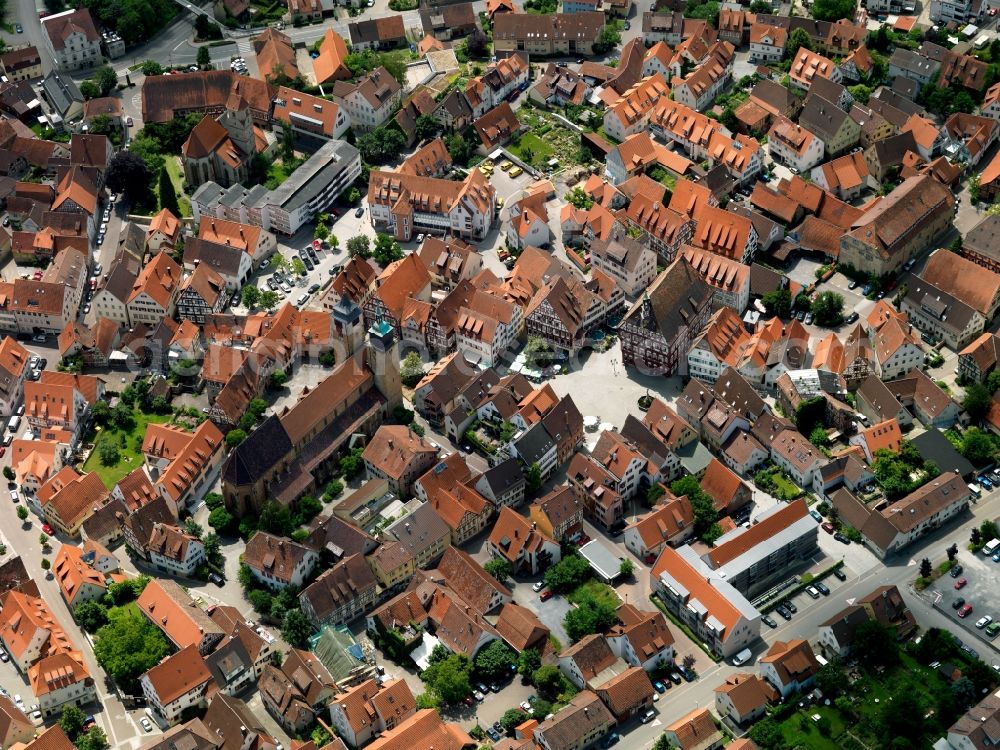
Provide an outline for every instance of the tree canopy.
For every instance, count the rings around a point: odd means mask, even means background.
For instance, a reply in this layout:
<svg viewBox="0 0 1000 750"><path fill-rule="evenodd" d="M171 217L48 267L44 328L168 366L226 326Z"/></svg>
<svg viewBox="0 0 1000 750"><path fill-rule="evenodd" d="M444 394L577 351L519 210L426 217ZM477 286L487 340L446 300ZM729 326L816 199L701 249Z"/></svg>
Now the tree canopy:
<svg viewBox="0 0 1000 750"><path fill-rule="evenodd" d="M715 508L715 500L703 490L695 477L689 475L674 481L671 485L671 492L678 497L685 495L691 504L694 515L694 534L709 543L714 542L721 534L721 529L718 524L718 513Z"/></svg>
<svg viewBox="0 0 1000 750"><path fill-rule="evenodd" d="M854 14L856 5L855 0L815 0L812 6L812 15L814 19L834 22L841 19L852 19Z"/></svg>
<svg viewBox="0 0 1000 750"><path fill-rule="evenodd" d="M456 704L471 694L471 674L472 666L468 657L464 654L451 654L443 655L438 653L437 657L432 653L431 664L420 674L421 678L436 695L446 704ZM439 645L434 652L445 651Z"/></svg>
<svg viewBox="0 0 1000 750"><path fill-rule="evenodd" d="M135 607L117 607L108 612L108 623L97 631L94 649L96 659L100 665L125 692L134 694L137 689L139 677L158 663L171 652L171 647L160 629L151 623Z"/></svg>
<svg viewBox="0 0 1000 750"><path fill-rule="evenodd" d="M841 322L844 303L844 299L839 293L828 291L822 293L816 297L812 304L812 311L817 325L827 327L836 325Z"/></svg>
<svg viewBox="0 0 1000 750"><path fill-rule="evenodd" d="M481 678L487 680L494 680L502 678L509 673L510 666L516 662L517 654L506 645L503 641L495 640L483 648L476 654L474 662L476 674Z"/></svg>
<svg viewBox="0 0 1000 750"><path fill-rule="evenodd" d="M548 568L544 575L544 580L547 586L555 591L570 591L591 577L592 572L589 563L579 555L573 554L562 558L560 562Z"/></svg>

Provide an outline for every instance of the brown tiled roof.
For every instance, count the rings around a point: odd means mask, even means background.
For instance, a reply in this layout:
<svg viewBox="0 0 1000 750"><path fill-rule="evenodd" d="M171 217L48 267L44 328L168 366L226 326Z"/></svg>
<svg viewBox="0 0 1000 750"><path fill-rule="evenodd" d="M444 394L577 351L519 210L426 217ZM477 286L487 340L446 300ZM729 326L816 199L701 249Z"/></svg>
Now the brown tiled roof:
<svg viewBox="0 0 1000 750"><path fill-rule="evenodd" d="M434 748L434 750L471 750L476 747L476 742L457 724L445 723L437 711L433 709L423 709L385 733L368 746L369 750L415 750L415 748Z"/></svg>
<svg viewBox="0 0 1000 750"><path fill-rule="evenodd" d="M680 719L667 726L666 731L675 734L680 750L698 750L711 746L712 741L721 741L722 733L716 726L714 718L707 708L697 708Z"/></svg>
<svg viewBox="0 0 1000 750"><path fill-rule="evenodd" d="M256 534L247 542L242 561L251 568L268 575L285 584L290 584L295 570L304 558L316 554L310 548L285 538L261 531Z"/></svg>
<svg viewBox="0 0 1000 750"><path fill-rule="evenodd" d="M394 479L400 479L409 465L415 461L420 461L438 453L436 448L405 426L395 425L384 425L377 430L365 450L363 456L364 460Z"/></svg>
<svg viewBox="0 0 1000 750"><path fill-rule="evenodd" d="M166 705L189 693L195 691L213 679L204 660L195 645L189 645L173 655L168 657L149 670L146 675L162 704Z"/></svg>
<svg viewBox="0 0 1000 750"><path fill-rule="evenodd" d="M796 681L800 683L814 676L818 671L820 666L808 641L800 639L788 642L775 641L768 650L767 654L760 659L761 664L772 664L783 686Z"/></svg>
<svg viewBox="0 0 1000 750"><path fill-rule="evenodd" d="M533 611L512 602L504 605L501 611L495 627L506 642L519 652L527 648L535 648L541 650L541 644L548 639L550 630L541 622Z"/></svg>
<svg viewBox="0 0 1000 750"><path fill-rule="evenodd" d="M50 40L53 47L57 52L63 50L69 37L76 33L83 34L88 41L92 42L100 39L89 10L83 9L52 15L43 19L42 24Z"/></svg>
<svg viewBox="0 0 1000 750"><path fill-rule="evenodd" d="M183 75L150 77L144 84L142 90L142 118L144 122L168 122L179 114L223 109L235 99L239 104L245 102L250 108L259 112L269 112L274 89L264 81L239 75L232 71L214 70L187 73Z"/></svg>
<svg viewBox="0 0 1000 750"><path fill-rule="evenodd" d="M360 597L374 592L377 583L370 568L361 555L356 554L347 557L323 573L299 595L304 601L308 601L312 610L320 621L325 621L333 612Z"/></svg>
<svg viewBox="0 0 1000 750"><path fill-rule="evenodd" d="M596 688L599 695L613 714L618 717L626 716L638 707L651 701L654 691L648 675L642 667L632 667L612 678Z"/></svg>
<svg viewBox="0 0 1000 750"><path fill-rule="evenodd" d="M167 579L153 579L146 587L137 601L138 608L155 624L159 627L178 648L184 648L190 645L198 645L204 636L212 634L223 635L222 631L175 581Z"/></svg>
<svg viewBox="0 0 1000 750"><path fill-rule="evenodd" d="M746 673L737 673L731 675L713 691L717 693L725 693L738 713L745 717L751 712L764 707L771 701L779 697L771 686L757 675Z"/></svg>
<svg viewBox="0 0 1000 750"><path fill-rule="evenodd" d="M470 605L483 614L489 613L494 608L489 605L495 595L509 599L512 595L511 590L499 582L484 570L482 566L467 553L455 547L449 547L445 552L435 570L430 572L433 577L440 575L444 583Z"/></svg>
<svg viewBox="0 0 1000 750"><path fill-rule="evenodd" d="M708 556L714 569L718 569L752 548L768 539L804 516L808 513L808 507L803 500L799 499L794 501L755 524L741 534L728 541L724 542L710 551Z"/></svg>

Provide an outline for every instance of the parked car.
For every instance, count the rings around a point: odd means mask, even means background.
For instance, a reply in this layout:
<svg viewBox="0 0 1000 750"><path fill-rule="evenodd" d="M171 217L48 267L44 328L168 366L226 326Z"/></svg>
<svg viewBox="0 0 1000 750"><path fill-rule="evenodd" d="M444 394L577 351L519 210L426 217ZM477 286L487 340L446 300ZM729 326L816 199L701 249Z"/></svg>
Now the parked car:
<svg viewBox="0 0 1000 750"><path fill-rule="evenodd" d="M219 587L224 586L225 580L221 575L215 572L210 572L208 576L208 580Z"/></svg>
<svg viewBox="0 0 1000 750"><path fill-rule="evenodd" d="M768 615L762 615L762 621L767 625L772 628L777 628L777 624L775 620Z"/></svg>
<svg viewBox="0 0 1000 750"><path fill-rule="evenodd" d="M830 590L824 583L820 582L816 582L814 585L815 587L822 595L827 596L830 594Z"/></svg>
<svg viewBox="0 0 1000 750"><path fill-rule="evenodd" d="M663 683L659 680L654 680L653 685L654 689L659 693L663 693L667 690Z"/></svg>
<svg viewBox="0 0 1000 750"><path fill-rule="evenodd" d="M958 610L958 616L961 618L966 618L973 610L973 605L966 603L961 606Z"/></svg>
<svg viewBox="0 0 1000 750"><path fill-rule="evenodd" d="M823 519L821 515L818 511L814 510L810 510L809 513L818 523L822 523Z"/></svg>
<svg viewBox="0 0 1000 750"><path fill-rule="evenodd" d="M823 530L830 534L834 534L835 530L834 524L830 522L824 522L821 526Z"/></svg>
<svg viewBox="0 0 1000 750"><path fill-rule="evenodd" d="M677 685L681 684L682 680L681 676L676 671L672 671L667 675L671 682Z"/></svg>
<svg viewBox="0 0 1000 750"><path fill-rule="evenodd" d="M537 593L541 591L544 586L544 581L539 581L534 584L533 583L532 590Z"/></svg>
<svg viewBox="0 0 1000 750"><path fill-rule="evenodd" d="M990 615L985 615L975 623L977 629L983 629L988 625L992 623L993 619Z"/></svg>
<svg viewBox="0 0 1000 750"><path fill-rule="evenodd" d="M42 523L42 531L46 534L50 536L55 536L55 531L48 523Z"/></svg>
<svg viewBox="0 0 1000 750"><path fill-rule="evenodd" d="M546 589L546 590L541 592L539 596L540 601L544 602L553 597L553 592L550 590Z"/></svg>
<svg viewBox="0 0 1000 750"><path fill-rule="evenodd" d="M140 724L146 733L152 732L153 728L151 723L148 718L144 717L140 719Z"/></svg>
<svg viewBox="0 0 1000 750"><path fill-rule="evenodd" d="M644 724L651 722L655 717L655 712L650 710L645 713L641 718L641 722Z"/></svg>
<svg viewBox="0 0 1000 750"><path fill-rule="evenodd" d="M957 597L952 603L952 608L956 610L965 605L965 599L962 597Z"/></svg>
<svg viewBox="0 0 1000 750"><path fill-rule="evenodd" d="M964 571L963 565L959 564L953 567L950 572L950 576L953 578L959 577Z"/></svg>
<svg viewBox="0 0 1000 750"><path fill-rule="evenodd" d="M854 289L858 286L858 282L856 280L852 279L851 279L848 285L848 289L852 290Z"/></svg>
<svg viewBox="0 0 1000 750"><path fill-rule="evenodd" d="M795 604L790 600L785 600L782 605L789 610L793 614L797 613L797 608Z"/></svg>
<svg viewBox="0 0 1000 750"><path fill-rule="evenodd" d="M851 542L845 535L839 532L834 534L834 538L838 541L848 546Z"/></svg>
<svg viewBox="0 0 1000 750"><path fill-rule="evenodd" d="M820 595L819 591L813 586L808 586L805 590L810 597L814 599L819 599Z"/></svg>
<svg viewBox="0 0 1000 750"><path fill-rule="evenodd" d="M362 207L358 207L355 212L355 216L360 219L364 214L364 208Z"/></svg>
<svg viewBox="0 0 1000 750"><path fill-rule="evenodd" d="M985 631L986 635L991 638L996 637L997 634L1000 633L1000 622L992 622L986 626Z"/></svg>
<svg viewBox="0 0 1000 750"><path fill-rule="evenodd" d="M494 728L490 727L485 730L486 733L493 742L498 742L501 740L501 736Z"/></svg>
<svg viewBox="0 0 1000 750"><path fill-rule="evenodd" d="M612 732L604 738L601 742L601 747L606 749L611 747L618 743L621 737L616 732Z"/></svg>
<svg viewBox="0 0 1000 750"><path fill-rule="evenodd" d="M530 703L527 701L522 701L520 704L520 708L526 712L531 712L532 707Z"/></svg>
<svg viewBox="0 0 1000 750"><path fill-rule="evenodd" d="M790 621L792 618L792 613L783 606L779 606L774 609L781 617L787 621Z"/></svg>
<svg viewBox="0 0 1000 750"><path fill-rule="evenodd" d="M833 575L840 581L846 581L847 577L843 570L838 568L833 571Z"/></svg>
<svg viewBox="0 0 1000 750"><path fill-rule="evenodd" d="M968 582L965 577L961 577L955 582L954 587L957 591L958 590L962 589Z"/></svg>

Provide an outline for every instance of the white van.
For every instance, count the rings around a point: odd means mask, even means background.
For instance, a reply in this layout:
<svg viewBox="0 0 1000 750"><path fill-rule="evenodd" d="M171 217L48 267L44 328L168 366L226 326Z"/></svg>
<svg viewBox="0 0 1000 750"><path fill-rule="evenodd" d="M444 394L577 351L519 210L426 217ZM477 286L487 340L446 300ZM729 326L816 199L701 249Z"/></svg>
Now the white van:
<svg viewBox="0 0 1000 750"><path fill-rule="evenodd" d="M301 308L307 301L310 295L306 294L303 294L297 299L296 306Z"/></svg>
<svg viewBox="0 0 1000 750"><path fill-rule="evenodd" d="M976 498L980 498L982 494L981 488L976 484L970 483L967 485L970 491Z"/></svg>
<svg viewBox="0 0 1000 750"><path fill-rule="evenodd" d="M753 656L750 649L743 649L732 658L732 664L735 666L741 666L752 660Z"/></svg>
<svg viewBox="0 0 1000 750"><path fill-rule="evenodd" d="M8 424L8 430L12 433L16 433L20 423L20 416L13 416L10 420Z"/></svg>
<svg viewBox="0 0 1000 750"><path fill-rule="evenodd" d="M991 556L997 549L1000 545L1000 540L996 539L992 539L991 541L987 542L982 551L984 556Z"/></svg>

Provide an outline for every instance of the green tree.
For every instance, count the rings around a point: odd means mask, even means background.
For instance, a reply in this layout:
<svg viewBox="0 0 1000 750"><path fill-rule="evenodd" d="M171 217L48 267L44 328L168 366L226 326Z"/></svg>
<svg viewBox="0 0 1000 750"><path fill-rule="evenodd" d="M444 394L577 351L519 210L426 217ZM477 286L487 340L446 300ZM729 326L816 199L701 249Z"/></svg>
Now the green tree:
<svg viewBox="0 0 1000 750"><path fill-rule="evenodd" d="M537 669L532 676L532 681L540 695L550 700L555 700L562 690L564 678L558 667L553 665L545 665Z"/></svg>
<svg viewBox="0 0 1000 750"><path fill-rule="evenodd" d="M592 207L594 202L581 187L577 186L572 189L565 197L567 202L579 209L588 210Z"/></svg>
<svg viewBox="0 0 1000 750"><path fill-rule="evenodd" d="M505 676L509 671L510 666L516 662L517 654L506 645L503 641L495 640L479 651L475 656L474 665L476 673L480 678L487 681L498 680Z"/></svg>
<svg viewBox="0 0 1000 750"><path fill-rule="evenodd" d="M445 704L452 705L458 703L471 694L471 662L465 654L453 653L433 661L422 674L421 678Z"/></svg>
<svg viewBox="0 0 1000 750"><path fill-rule="evenodd" d="M41 568L46 571L49 571L51 567L51 561L47 558L43 558L40 564Z"/></svg>
<svg viewBox="0 0 1000 750"><path fill-rule="evenodd" d="M577 603L576 607L569 610L564 620L564 627L570 638L576 641L587 635L605 631L615 623L617 618L616 609L605 601L597 600L587 596Z"/></svg>
<svg viewBox="0 0 1000 750"><path fill-rule="evenodd" d="M260 303L261 292L259 288L252 284L248 284L243 287L241 294L241 301L243 305L249 309L255 308Z"/></svg>
<svg viewBox="0 0 1000 750"><path fill-rule="evenodd" d="M509 562L501 558L493 558L484 565L483 569L497 580L500 584L505 585L512 576L513 572Z"/></svg>
<svg viewBox="0 0 1000 750"><path fill-rule="evenodd" d="M243 429L237 428L226 434L226 443L228 447L233 448L242 443L247 437L246 433Z"/></svg>
<svg viewBox="0 0 1000 750"><path fill-rule="evenodd" d="M467 165L470 158L474 150L473 140L465 138L465 134L452 134L445 137L444 142L450 156L455 164L463 166Z"/></svg>
<svg viewBox="0 0 1000 750"><path fill-rule="evenodd" d="M118 446L111 439L106 439L100 442L99 453L99 460L103 466L114 466L120 461L120 452Z"/></svg>
<svg viewBox="0 0 1000 750"><path fill-rule="evenodd" d="M346 247L348 253L351 257L358 256L368 259L371 255L370 245L371 247L370 239L364 235L359 235L348 239Z"/></svg>
<svg viewBox="0 0 1000 750"><path fill-rule="evenodd" d="M295 275L302 276L306 275L306 267L303 261L298 256L291 258L291 264L292 270Z"/></svg>
<svg viewBox="0 0 1000 750"><path fill-rule="evenodd" d="M286 611L283 619L281 633L285 641L297 648L307 648L309 639L313 634L313 627L300 608L296 607Z"/></svg>
<svg viewBox="0 0 1000 750"><path fill-rule="evenodd" d="M237 524L237 519L224 507L218 507L211 511L208 518L208 523L212 528L221 533L229 532L233 530Z"/></svg>
<svg viewBox="0 0 1000 750"><path fill-rule="evenodd" d="M133 694L137 687L139 677L157 664L171 652L171 648L161 630L148 620L135 608L117 608L108 611L109 623L97 630L94 652L99 664L125 692Z"/></svg>
<svg viewBox="0 0 1000 750"><path fill-rule="evenodd" d="M100 90L97 84L91 80L84 80L79 84L79 89L85 100L89 100L97 98L101 96Z"/></svg>
<svg viewBox="0 0 1000 750"><path fill-rule="evenodd" d="M280 300L278 293L269 289L261 292L259 304L262 309L271 310L275 308Z"/></svg>
<svg viewBox="0 0 1000 750"><path fill-rule="evenodd" d="M573 554L562 558L560 562L553 565L546 570L544 576L545 584L551 589L558 592L563 592L573 590L590 578L592 573L589 563L577 554Z"/></svg>
<svg viewBox="0 0 1000 750"><path fill-rule="evenodd" d="M205 67L211 64L211 60L209 48L203 45L198 48L196 63L200 66Z"/></svg>
<svg viewBox="0 0 1000 750"><path fill-rule="evenodd" d="M418 117L415 123L415 130L416 138L420 141L433 138L437 136L441 129L441 125L429 113Z"/></svg>
<svg viewBox="0 0 1000 750"><path fill-rule="evenodd" d="M94 77L95 82L100 92L100 96L107 96L117 87L118 81L117 74L111 66L104 66L97 71Z"/></svg>
<svg viewBox="0 0 1000 750"><path fill-rule="evenodd" d="M363 450L359 448L340 458L339 467L341 472L346 479L350 480L359 474L364 468L364 462L361 456Z"/></svg>
<svg viewBox="0 0 1000 750"><path fill-rule="evenodd" d="M531 677L541 666L541 661L540 656L537 650L532 648L526 648L520 654L517 661L518 667L518 673L526 677Z"/></svg>
<svg viewBox="0 0 1000 750"><path fill-rule="evenodd" d="M95 424L103 426L106 425L110 418L110 408L107 402L103 400L100 400L95 403L91 409L91 417Z"/></svg>
<svg viewBox="0 0 1000 750"><path fill-rule="evenodd" d="M794 59L800 48L805 48L809 50L813 50L814 46L811 38L804 28L794 28L789 35L785 50L785 59L788 60Z"/></svg>
<svg viewBox="0 0 1000 750"><path fill-rule="evenodd" d="M102 626L108 623L108 617L107 608L99 602L95 601L86 601L77 605L74 611L74 618L87 633L95 634Z"/></svg>
<svg viewBox="0 0 1000 750"><path fill-rule="evenodd" d="M329 229L326 224L321 223L317 223L314 232L314 238L324 242L329 236Z"/></svg>
<svg viewBox="0 0 1000 750"><path fill-rule="evenodd" d="M270 533L276 536L289 536L294 529L292 521L291 512L287 507L276 502L271 501L264 504L258 517L257 529Z"/></svg>
<svg viewBox="0 0 1000 750"><path fill-rule="evenodd" d="M634 565L631 560L627 558L622 558L619 568L619 575L626 578L632 576L634 572Z"/></svg>
<svg viewBox="0 0 1000 750"><path fill-rule="evenodd" d="M123 192L131 202L135 202L149 192L149 185L151 172L143 158L133 148L129 151L119 151L112 158L105 173L105 183L111 192ZM160 159L162 165L162 155Z"/></svg>
<svg viewBox="0 0 1000 750"><path fill-rule="evenodd" d="M27 508L22 505L19 505L16 512L18 519L22 521L22 522L27 520L29 515Z"/></svg>
<svg viewBox="0 0 1000 750"><path fill-rule="evenodd" d="M526 488L529 494L533 494L537 492L541 485L541 475L540 468L537 462L531 465L527 474L526 481Z"/></svg>
<svg viewBox="0 0 1000 750"><path fill-rule="evenodd" d="M704 539L710 535L718 536L718 513L715 509L713 498L703 491L695 477L689 475L674 481L671 485L671 492L677 496L685 495L691 504L694 517L694 534Z"/></svg>
<svg viewBox="0 0 1000 750"><path fill-rule="evenodd" d="M13 482L16 478L16 474L12 468L8 465L3 466L3 475L9 482Z"/></svg>
<svg viewBox="0 0 1000 750"><path fill-rule="evenodd" d="M780 289L763 294L762 301L769 314L776 316L783 319L789 316L791 309L791 297L790 292L786 289Z"/></svg>
<svg viewBox="0 0 1000 750"><path fill-rule="evenodd" d="M977 701L977 688L967 676L962 676L951 685L951 692L956 702L961 710L966 710Z"/></svg>
<svg viewBox="0 0 1000 750"><path fill-rule="evenodd" d="M401 379L402 383L408 387L414 387L424 375L423 363L419 355L414 351L410 351L404 358L401 364L400 371Z"/></svg>
<svg viewBox="0 0 1000 750"><path fill-rule="evenodd" d="M969 199L972 204L978 203L980 199L980 191L981 189L980 178L978 174L973 174L969 179L968 183L969 195Z"/></svg>
<svg viewBox="0 0 1000 750"><path fill-rule="evenodd" d="M798 430L804 435L809 435L816 427L824 424L825 419L826 401L824 397L820 396L803 400L796 406L793 420Z"/></svg>
<svg viewBox="0 0 1000 750"><path fill-rule="evenodd" d="M406 146L406 138L401 131L395 128L385 127L379 127L357 139L356 145L361 153L363 159L367 164L380 165L397 158Z"/></svg>
<svg viewBox="0 0 1000 750"><path fill-rule="evenodd" d="M376 237L373 253L373 257L380 265L385 266L395 261L403 258L404 254L400 245L394 238L389 235L382 233L378 233Z"/></svg>
<svg viewBox="0 0 1000 750"><path fill-rule="evenodd" d="M86 721L86 714L76 706L72 704L67 704L62 709L58 724L68 737L73 741L79 736Z"/></svg>
<svg viewBox="0 0 1000 750"><path fill-rule="evenodd" d="M992 395L985 386L979 383L974 383L966 388L966 392L962 402L962 407L969 415L970 419L974 422L979 422L985 417L989 410L992 402Z"/></svg>
<svg viewBox="0 0 1000 750"><path fill-rule="evenodd" d="M147 77L158 75L162 75L164 71L162 65L154 60L146 60L141 65L141 72Z"/></svg>
<svg viewBox="0 0 1000 750"><path fill-rule="evenodd" d="M976 427L970 427L963 436L960 451L964 457L977 466L981 466L992 462L995 456L993 440L986 432Z"/></svg>
<svg viewBox="0 0 1000 750"><path fill-rule="evenodd" d="M271 388L276 390L282 388L286 383L288 379L288 376L286 372L282 370L276 370L269 376L269 385Z"/></svg>
<svg viewBox="0 0 1000 750"><path fill-rule="evenodd" d="M817 325L822 326L833 326L841 323L844 301L843 297L839 293L827 291L818 295L812 305L812 311Z"/></svg>
<svg viewBox="0 0 1000 750"><path fill-rule="evenodd" d="M417 710L431 709L438 710L441 704L441 700L434 694L430 691L422 693L415 696L415 705Z"/></svg>
<svg viewBox="0 0 1000 750"><path fill-rule="evenodd" d="M857 627L852 647L852 655L857 659L857 663L870 668L876 666L888 666L896 663L899 657L898 644L892 631L876 620L868 620Z"/></svg>
<svg viewBox="0 0 1000 750"><path fill-rule="evenodd" d="M816 676L817 685L826 696L834 696L846 691L850 684L849 678L842 662L839 658L835 658L821 667Z"/></svg>
<svg viewBox="0 0 1000 750"><path fill-rule="evenodd" d="M311 496L303 496L298 503L298 515L299 525L303 525L319 514L322 510L322 502Z"/></svg>
<svg viewBox="0 0 1000 750"><path fill-rule="evenodd" d="M526 720L527 716L521 708L513 708L507 710L499 720L504 732L508 734L512 733L514 729Z"/></svg>
<svg viewBox="0 0 1000 750"><path fill-rule="evenodd" d="M842 19L853 19L855 8L855 4L854 0L815 0L812 6L812 17L818 20L828 21L833 22Z"/></svg>

